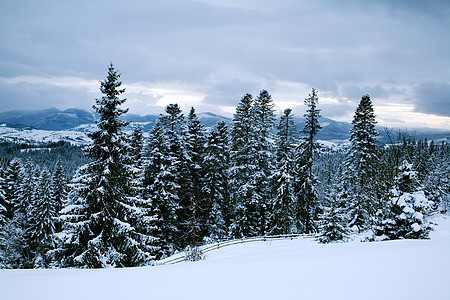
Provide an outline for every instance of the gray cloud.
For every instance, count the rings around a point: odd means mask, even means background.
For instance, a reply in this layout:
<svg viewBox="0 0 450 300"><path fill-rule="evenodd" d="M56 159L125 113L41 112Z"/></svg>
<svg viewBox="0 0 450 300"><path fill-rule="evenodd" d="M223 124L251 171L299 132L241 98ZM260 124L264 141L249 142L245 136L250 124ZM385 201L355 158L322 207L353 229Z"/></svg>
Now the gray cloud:
<svg viewBox="0 0 450 300"><path fill-rule="evenodd" d="M415 88L416 96L414 103L415 105L415 111L425 113L438 115L442 116L446 116L450 117L450 84L445 82L429 81L421 84Z"/></svg>
<svg viewBox="0 0 450 300"><path fill-rule="evenodd" d="M205 0L140 1L136 0L111 2L96 0L71 2L46 0L38 1L3 2L0 18L0 75L6 78L21 76L57 76L100 80L104 78L107 64L112 60L123 74L124 83L144 82L150 85L160 82L196 86L204 95L203 104L209 107L236 105L245 92L254 93L277 86L277 82L286 81L317 88L320 92L336 99L343 97L358 100L365 94L394 101L415 103L420 110L420 100L415 100L421 91L407 97L403 90L405 86L416 86L425 81L444 81L450 78L450 69L441 67L450 64L450 40L448 33L450 22L448 1L363 1L350 0L337 2L328 0L310 1L233 1ZM93 97L82 90L70 90L59 87L45 86L47 92L26 94L20 85L3 83L1 102L11 101L26 108L33 103L26 100L53 102L50 98L77 105L80 101L72 101L81 97ZM347 107L339 106L330 113L347 115ZM303 100L308 94L293 96L282 101ZM12 105L6 102L0 109L5 110ZM393 89L393 82L399 85ZM145 106L139 106L143 113Z"/></svg>

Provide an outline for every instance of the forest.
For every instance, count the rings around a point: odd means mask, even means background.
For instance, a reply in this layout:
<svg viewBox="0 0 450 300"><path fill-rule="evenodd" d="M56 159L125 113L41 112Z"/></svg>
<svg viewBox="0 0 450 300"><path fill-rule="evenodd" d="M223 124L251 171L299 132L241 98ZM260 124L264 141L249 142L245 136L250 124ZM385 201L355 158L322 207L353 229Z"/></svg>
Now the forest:
<svg viewBox="0 0 450 300"><path fill-rule="evenodd" d="M136 127L131 135L123 130L129 123L121 118L128 110L121 108L125 101L119 73L111 63L106 79L101 82L102 98L96 100L97 129L88 134L92 142L83 149L64 142L41 145L1 143L0 151L0 268L94 268L143 266L187 248L192 249L204 244L234 238L296 233L312 233L320 243L344 242L356 234L364 235L367 241L427 238L433 225L429 220L430 215L447 212L450 207L450 145L445 141L416 140L413 135L406 132L387 132L391 142L385 145L379 144L375 112L369 95L363 95L355 109L349 146L331 149L318 145L315 137L321 129L318 91L313 88L304 102L306 108L304 129L298 133L291 109L286 109L280 118L276 117L272 96L264 89L255 97L247 93L240 99L230 126L222 121L208 129L199 120L193 107L185 116L177 104L168 105L149 133L149 138L144 138L142 127Z"/></svg>

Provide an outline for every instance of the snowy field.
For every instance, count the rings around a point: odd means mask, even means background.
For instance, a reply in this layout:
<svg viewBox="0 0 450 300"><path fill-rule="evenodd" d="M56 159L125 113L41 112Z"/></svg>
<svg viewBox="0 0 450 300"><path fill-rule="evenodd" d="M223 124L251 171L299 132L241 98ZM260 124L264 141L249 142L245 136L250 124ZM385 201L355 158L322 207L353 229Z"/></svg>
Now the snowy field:
<svg viewBox="0 0 450 300"><path fill-rule="evenodd" d="M197 262L185 262L174 265L151 267L120 269L80 270L74 269L52 270L0 270L0 299L65 299L259 299L450 299L450 219L439 218L439 225L431 235L431 240L408 240L366 243L356 242L324 245L318 244L312 239L280 240L269 242L254 242L227 247L208 253L204 261Z"/></svg>

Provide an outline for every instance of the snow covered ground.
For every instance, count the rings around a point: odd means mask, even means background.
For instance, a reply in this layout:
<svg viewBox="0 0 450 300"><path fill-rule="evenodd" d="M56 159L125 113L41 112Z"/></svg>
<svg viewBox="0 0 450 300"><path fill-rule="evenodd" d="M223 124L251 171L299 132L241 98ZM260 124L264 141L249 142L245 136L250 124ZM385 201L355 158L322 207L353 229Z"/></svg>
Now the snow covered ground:
<svg viewBox="0 0 450 300"><path fill-rule="evenodd" d="M450 218L440 218L430 240L404 240L366 243L356 242L321 245L312 239L280 240L269 242L254 242L227 247L208 253L205 260L197 262L185 262L174 265L121 269L80 270L74 269L52 270L0 270L0 299L7 299L199 299L401 299L450 299Z"/></svg>

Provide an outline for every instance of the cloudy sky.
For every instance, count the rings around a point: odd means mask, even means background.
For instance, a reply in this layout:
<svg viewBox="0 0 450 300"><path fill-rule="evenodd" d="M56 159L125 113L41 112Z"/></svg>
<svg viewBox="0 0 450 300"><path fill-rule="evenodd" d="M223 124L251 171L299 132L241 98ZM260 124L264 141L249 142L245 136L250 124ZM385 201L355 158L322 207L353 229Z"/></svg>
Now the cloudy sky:
<svg viewBox="0 0 450 300"><path fill-rule="evenodd" d="M278 111L291 107L298 116L304 113L303 101L314 86L319 92L319 103L323 116L350 122L357 104L363 94L371 95L378 121L381 125L401 127L429 127L450 129L450 4L449 0L435 1L380 0L376 1L295 0L223 0L109 1L5 0L0 11L0 110L79 107L89 109L99 95L99 81L104 79L110 61L122 74L122 80L126 90L127 105L131 112L140 114L161 113L167 104L177 102L185 109L193 105L199 111L208 111L231 116L241 97L247 92L257 95L263 88L272 94Z"/></svg>

